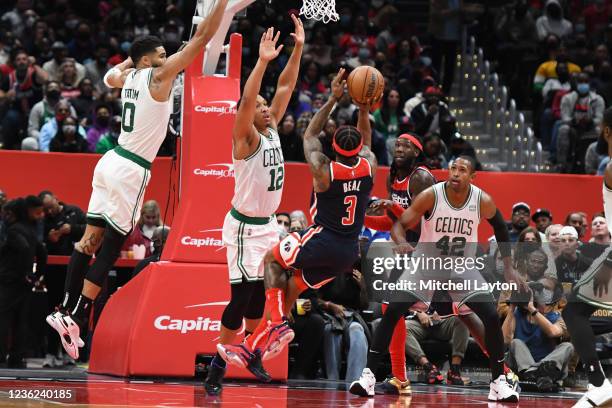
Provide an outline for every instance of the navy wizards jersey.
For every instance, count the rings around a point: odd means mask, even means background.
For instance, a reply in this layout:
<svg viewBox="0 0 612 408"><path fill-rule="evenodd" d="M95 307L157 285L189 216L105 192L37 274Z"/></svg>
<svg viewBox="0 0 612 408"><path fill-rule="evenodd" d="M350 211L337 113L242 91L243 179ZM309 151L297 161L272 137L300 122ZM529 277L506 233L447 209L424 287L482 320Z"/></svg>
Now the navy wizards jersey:
<svg viewBox="0 0 612 408"><path fill-rule="evenodd" d="M335 161L330 162L330 185L327 191L313 194L312 204L310 211L314 224L343 235L343 236L357 238L361 232L370 195L373 185L372 171L370 164L365 158L359 157L356 165L350 167Z"/></svg>

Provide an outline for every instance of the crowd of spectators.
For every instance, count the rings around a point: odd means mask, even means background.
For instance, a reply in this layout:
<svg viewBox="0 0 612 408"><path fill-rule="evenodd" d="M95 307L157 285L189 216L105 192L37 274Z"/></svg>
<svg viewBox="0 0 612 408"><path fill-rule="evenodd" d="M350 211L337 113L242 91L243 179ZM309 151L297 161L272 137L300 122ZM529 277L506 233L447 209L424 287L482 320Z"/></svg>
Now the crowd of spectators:
<svg viewBox="0 0 612 408"><path fill-rule="evenodd" d="M478 37L486 48L487 55L496 61L496 71L500 74L502 82L510 87L510 96L517 100L518 109L531 111L532 127L543 146L549 153L549 162L556 172L596 174L600 171L599 165L607 152L597 149L596 143L600 134L603 112L612 102L612 70L609 47L612 36L612 3L608 0L515 0L511 2L495 2L482 17Z"/></svg>
<svg viewBox="0 0 612 408"><path fill-rule="evenodd" d="M45 2L30 0L20 0L0 7L0 148L62 152L103 153L116 145L121 126L120 92L103 85L102 77L109 68L125 59L131 43L136 36L149 33L160 35L168 54L173 53L188 35L183 19L189 20L191 10L171 4L163 7L151 0L138 1L132 9L122 2L96 1L97 7L78 7L66 1ZM456 121L450 111L447 98L454 70L454 59L460 32L460 25L455 17L446 22L433 18L430 33L415 33L414 25L401 23L409 11L393 6L394 1L384 0L373 2L338 2L337 7L342 18L335 26L305 21L307 39L298 82L285 116L279 125L285 161L304 161L301 139L310 120L329 95L330 80L340 67L352 69L362 65L375 66L383 73L386 83L383 99L371 110L374 152L382 165L390 163L395 140L401 134L412 130L423 141L433 139L423 158L433 167L439 167L459 153L475 155L475 151L457 130ZM248 8L248 17L235 19L229 31L243 34L243 83L257 59L260 34L270 25L282 32L281 40L285 45L282 54L269 65L260 93L268 100L273 96L277 79L292 52L291 27L288 13L298 11L301 2L293 0L271 5L265 2L256 2ZM338 126L356 123L357 109L347 95L335 110L323 136L329 137ZM171 142L162 146L161 156L172 152Z"/></svg>

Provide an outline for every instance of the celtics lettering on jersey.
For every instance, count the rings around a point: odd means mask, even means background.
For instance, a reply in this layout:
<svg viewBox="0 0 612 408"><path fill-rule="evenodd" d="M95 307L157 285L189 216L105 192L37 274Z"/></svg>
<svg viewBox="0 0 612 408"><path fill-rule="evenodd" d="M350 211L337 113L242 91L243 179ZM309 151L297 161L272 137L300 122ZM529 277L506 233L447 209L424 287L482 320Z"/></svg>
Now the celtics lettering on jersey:
<svg viewBox="0 0 612 408"><path fill-rule="evenodd" d="M274 191L279 190L282 188L284 181L284 162L281 147L273 147L263 150L263 168L269 168L270 179L270 183L268 187L268 191Z"/></svg>
<svg viewBox="0 0 612 408"><path fill-rule="evenodd" d="M420 240L427 248L423 250L429 255L433 255L469 257L475 256L478 231L478 226L480 222L480 205L481 191L478 187L471 185L468 196L460 209L451 205L446 193L446 182L434 184L435 202L434 209L428 218L423 217L421 224L421 233ZM435 243L435 250L431 247Z"/></svg>
<svg viewBox="0 0 612 408"><path fill-rule="evenodd" d="M267 134L259 134L259 142L254 152L243 160L237 160L233 158L235 185L234 196L232 200L232 206L242 214L253 217L268 217L276 212L281 200L284 181L284 160L279 137L276 130L268 127Z"/></svg>

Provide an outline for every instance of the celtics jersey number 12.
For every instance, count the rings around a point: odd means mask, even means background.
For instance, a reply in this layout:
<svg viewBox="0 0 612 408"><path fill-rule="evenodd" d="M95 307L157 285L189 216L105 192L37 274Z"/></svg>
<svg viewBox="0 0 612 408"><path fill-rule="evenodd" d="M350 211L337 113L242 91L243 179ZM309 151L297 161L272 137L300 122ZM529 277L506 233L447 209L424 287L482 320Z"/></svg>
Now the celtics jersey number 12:
<svg viewBox="0 0 612 408"><path fill-rule="evenodd" d="M259 143L255 151L245 159L239 160L233 159L235 184L234 196L232 200L232 206L239 212L250 217L268 217L276 212L281 200L285 175L284 162L278 131L268 127L268 135L260 134Z"/></svg>

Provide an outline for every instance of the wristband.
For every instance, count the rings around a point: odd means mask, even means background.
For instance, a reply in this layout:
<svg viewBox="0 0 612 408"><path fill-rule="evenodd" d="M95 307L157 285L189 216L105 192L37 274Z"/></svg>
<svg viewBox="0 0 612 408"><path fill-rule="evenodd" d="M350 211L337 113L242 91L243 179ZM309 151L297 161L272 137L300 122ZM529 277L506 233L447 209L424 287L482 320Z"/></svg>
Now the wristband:
<svg viewBox="0 0 612 408"><path fill-rule="evenodd" d="M103 79L104 84L108 87L111 88L113 88L113 86L109 84L108 80L111 75L114 75L118 73L120 74L121 72L122 71L115 67L113 67L106 73Z"/></svg>

